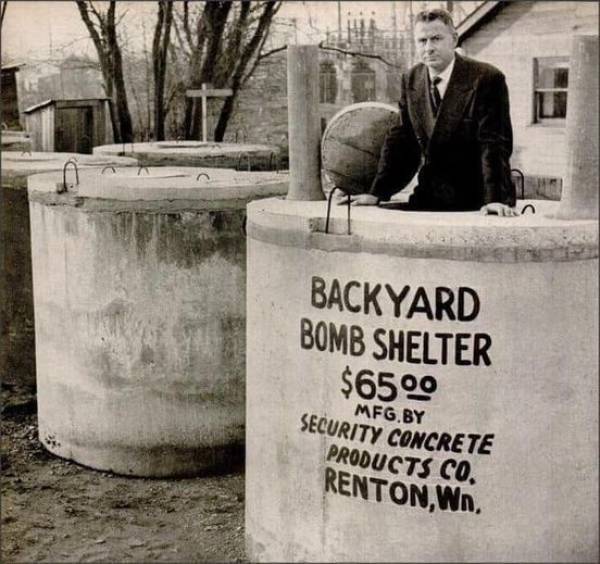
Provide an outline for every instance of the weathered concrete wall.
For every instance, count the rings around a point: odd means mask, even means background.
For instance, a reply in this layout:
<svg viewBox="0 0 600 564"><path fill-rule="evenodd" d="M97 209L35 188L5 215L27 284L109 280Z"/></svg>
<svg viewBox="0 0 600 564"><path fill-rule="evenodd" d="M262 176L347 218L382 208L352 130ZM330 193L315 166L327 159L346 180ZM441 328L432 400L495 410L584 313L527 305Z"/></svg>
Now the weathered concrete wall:
<svg viewBox="0 0 600 564"><path fill-rule="evenodd" d="M553 562L598 561L598 315L598 222L563 222L543 217L557 207L556 202L535 202L537 212L508 220L475 214L440 214L357 208L353 211L352 236L345 236L344 209L335 210L334 235L324 235L324 205L269 200L249 206L247 370L246 530L251 561ZM422 445L410 443L421 434Z"/></svg>
<svg viewBox="0 0 600 564"><path fill-rule="evenodd" d="M245 277L245 238L243 232L246 202L254 197L284 193L288 188L281 175L272 174L269 181L247 181L247 185L201 188L193 168L188 178L152 174L166 169L150 169L150 177L124 176L122 171L99 182L84 174L77 193L55 194L52 187L60 180L56 174L31 179L30 192L40 440L49 451L95 468L141 476L184 476L230 468L242 460L244 431ZM189 192L187 199L177 189Z"/></svg>
<svg viewBox="0 0 600 564"><path fill-rule="evenodd" d="M106 165L110 163L116 166L132 166L138 163L133 159L116 157L95 157L63 153L26 153L2 151L2 185L0 189L0 378L3 382L27 384L35 387L35 345L30 231L29 210L27 195L27 178L32 174L61 169L69 158L76 157L81 167ZM69 170L69 180L73 171Z"/></svg>

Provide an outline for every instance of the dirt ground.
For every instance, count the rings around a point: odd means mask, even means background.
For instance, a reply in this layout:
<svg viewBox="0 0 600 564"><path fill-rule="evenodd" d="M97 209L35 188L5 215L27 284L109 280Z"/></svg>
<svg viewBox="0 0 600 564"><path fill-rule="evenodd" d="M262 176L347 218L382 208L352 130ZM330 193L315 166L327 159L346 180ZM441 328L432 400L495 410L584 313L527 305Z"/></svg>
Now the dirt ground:
<svg viewBox="0 0 600 564"><path fill-rule="evenodd" d="M147 562L151 561L202 562L210 561L245 562L244 543L244 478L242 470L223 476L174 480L129 478L89 469L51 455L38 443L35 395L28 389L2 384L2 445L1 562Z"/></svg>

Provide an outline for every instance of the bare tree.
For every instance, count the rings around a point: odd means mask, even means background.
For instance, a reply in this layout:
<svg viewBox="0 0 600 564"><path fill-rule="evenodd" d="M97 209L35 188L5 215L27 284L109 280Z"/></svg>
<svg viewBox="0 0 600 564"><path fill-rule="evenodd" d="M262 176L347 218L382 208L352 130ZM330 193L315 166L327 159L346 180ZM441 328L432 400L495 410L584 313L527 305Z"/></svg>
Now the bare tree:
<svg viewBox="0 0 600 564"><path fill-rule="evenodd" d="M173 2L170 0L158 0L158 14L154 34L152 50L154 85L154 140L164 140L165 136L165 119L167 110L164 99L165 90L167 59L169 52L170 35L173 18Z"/></svg>
<svg viewBox="0 0 600 564"><path fill-rule="evenodd" d="M8 3L8 2L9 1L5 0L0 2L0 29L1 29L3 22Z"/></svg>
<svg viewBox="0 0 600 564"><path fill-rule="evenodd" d="M189 73L186 83L187 88L198 88L204 83L209 83L218 88L229 87L234 94L227 98L223 105L215 128L214 137L215 141L222 141L239 92L256 68L259 60L259 54L267 39L272 19L282 5L280 1L253 2L245 0L239 2L217 1L205 2L201 11L195 10L188 0L184 0L182 13L174 22L174 30L181 51L188 60ZM200 131L200 107L190 99L186 99L183 128L186 138L197 139Z"/></svg>
<svg viewBox="0 0 600 564"><path fill-rule="evenodd" d="M128 142L133 140L133 127L128 105L123 69L122 55L117 36L117 28L122 18L116 19L116 0L110 0L107 11L102 12L95 6L93 0L75 0L82 19L91 37L97 51L103 78L106 95L114 102L114 112L111 104L111 116L116 142Z"/></svg>

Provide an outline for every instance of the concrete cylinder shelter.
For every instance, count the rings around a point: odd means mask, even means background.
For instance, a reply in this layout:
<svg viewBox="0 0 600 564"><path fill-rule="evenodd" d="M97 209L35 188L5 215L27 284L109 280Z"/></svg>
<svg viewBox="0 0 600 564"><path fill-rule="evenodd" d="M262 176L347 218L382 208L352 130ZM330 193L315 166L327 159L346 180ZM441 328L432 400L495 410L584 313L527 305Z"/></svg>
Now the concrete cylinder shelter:
<svg viewBox="0 0 600 564"><path fill-rule="evenodd" d="M242 458L244 437L245 327L245 206L249 200L286 193L287 175L272 173L247 173L228 170L161 167L147 169L141 174L123 169L102 175L81 170L79 184L60 194L62 179L58 174L36 175L29 181L36 336L39 436L44 446L53 453L94 468L138 476L188 476L230 468Z"/></svg>
<svg viewBox="0 0 600 564"><path fill-rule="evenodd" d="M98 146L94 147L93 154L102 155L128 156L137 158L142 165L151 166L234 168L243 171L263 171L278 170L280 163L280 150L277 146L265 144L210 142L183 140L179 141L169 141L115 144Z"/></svg>
<svg viewBox="0 0 600 564"><path fill-rule="evenodd" d="M290 163L290 189L286 199L293 200L324 200L324 196L321 184L320 125L319 102L319 50L317 45L290 45L287 49L287 60L288 120Z"/></svg>
<svg viewBox="0 0 600 564"><path fill-rule="evenodd" d="M519 207L532 203L536 210L511 219L472 213L403 212L373 208L354 208L351 235L346 235L346 211L336 207L329 234L325 234L325 207L322 203L273 200L250 203L248 214L248 291L246 474L246 529L249 558L254 561L387 562L598 561L598 221L553 219L558 202L520 202Z"/></svg>
<svg viewBox="0 0 600 564"><path fill-rule="evenodd" d="M135 159L124 157L83 155L70 153L47 153L24 151L3 151L1 157L2 178L0 196L0 233L2 274L0 278L0 379L5 383L19 383L35 387L35 344L31 265L31 251L29 213L27 194L27 178L33 174L61 170L67 160L75 158L81 168L110 166L117 167L130 167L138 164Z"/></svg>
<svg viewBox="0 0 600 564"><path fill-rule="evenodd" d="M599 36L573 36L569 80L569 92L567 102L567 136L568 156L564 195L557 215L566 219L579 218L598 218L599 194L598 169L599 163L598 145L599 132L599 76L598 72L599 60Z"/></svg>

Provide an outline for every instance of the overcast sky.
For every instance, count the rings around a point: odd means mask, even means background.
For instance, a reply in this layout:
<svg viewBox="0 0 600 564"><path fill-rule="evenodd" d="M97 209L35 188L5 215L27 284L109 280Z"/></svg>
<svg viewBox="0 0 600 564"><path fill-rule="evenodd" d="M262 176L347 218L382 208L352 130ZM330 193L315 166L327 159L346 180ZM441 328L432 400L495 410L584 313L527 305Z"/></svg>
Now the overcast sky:
<svg viewBox="0 0 600 564"><path fill-rule="evenodd" d="M74 1L23 1L9 0L2 31L2 47L3 61L7 56L14 60L30 58L43 59L47 57L51 45L56 49L69 44L68 51L96 56ZM366 20L373 16L380 27L391 27L392 11L396 10L399 26L409 2L375 1L362 2L354 1L325 1L316 2L286 1L278 14L278 29L292 28L292 18L297 20L297 34L293 34L290 40L305 43L319 42L327 28L334 32L337 28L339 3L344 28L347 19L359 18L361 11ZM139 1L120 0L118 4L118 11L127 10L126 23L130 40L135 47L140 47L142 40L142 22L146 22L146 37L151 38L156 12L155 0ZM416 11L424 4L439 4L439 2L413 2Z"/></svg>

